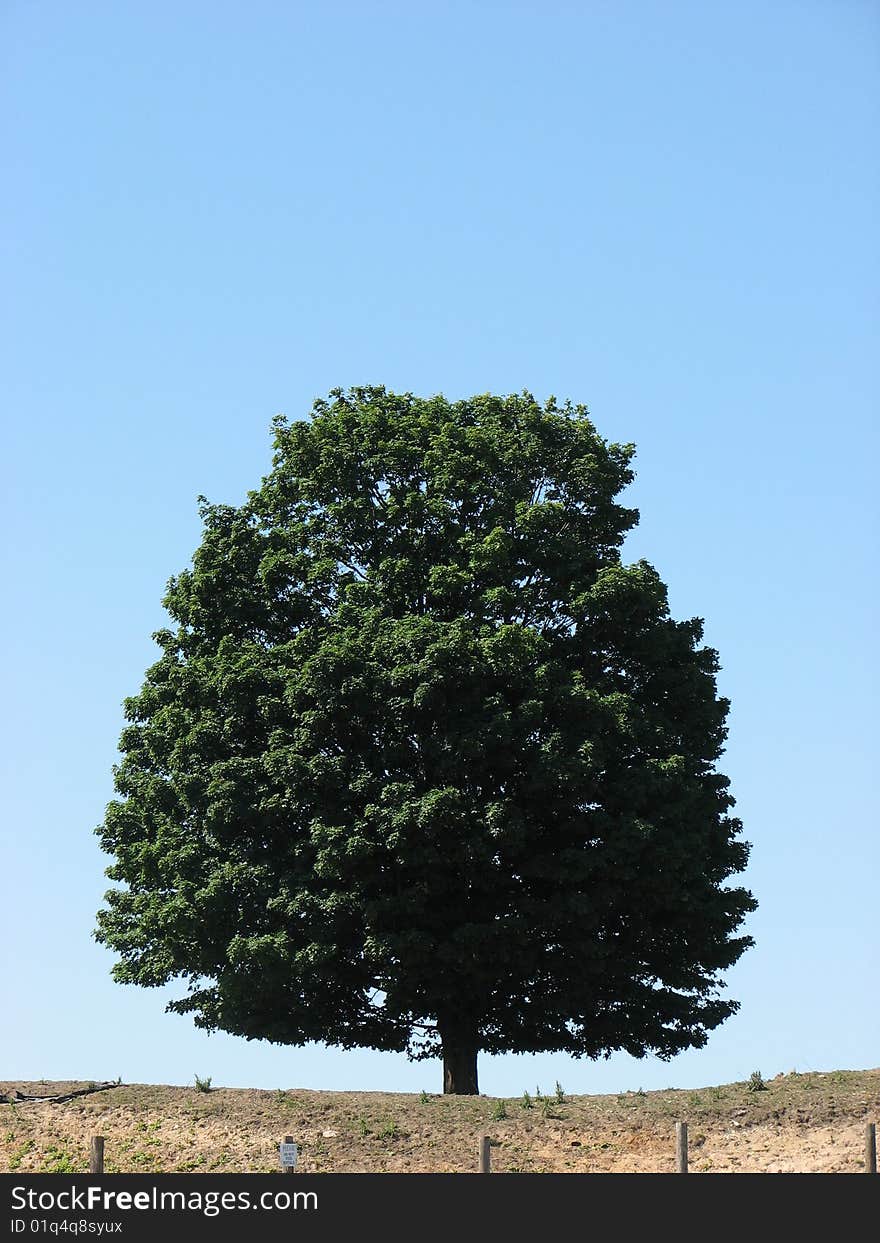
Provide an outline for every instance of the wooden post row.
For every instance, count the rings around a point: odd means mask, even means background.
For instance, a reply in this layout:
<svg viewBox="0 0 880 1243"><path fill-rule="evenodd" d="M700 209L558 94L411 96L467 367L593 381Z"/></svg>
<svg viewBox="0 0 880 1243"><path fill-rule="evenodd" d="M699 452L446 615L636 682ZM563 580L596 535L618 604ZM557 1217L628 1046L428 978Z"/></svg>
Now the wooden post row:
<svg viewBox="0 0 880 1243"><path fill-rule="evenodd" d="M688 1143L687 1122L676 1122L676 1173L688 1173ZM876 1123L867 1123L865 1129L865 1172L877 1174ZM104 1172L104 1149L105 1139L101 1136L92 1136L90 1142L89 1173L100 1174ZM479 1172L484 1173L491 1173L491 1139L487 1135L480 1138L479 1155ZM284 1173L295 1173L294 1166L284 1167ZM290 1145L294 1142L292 1136L286 1135L283 1140Z"/></svg>

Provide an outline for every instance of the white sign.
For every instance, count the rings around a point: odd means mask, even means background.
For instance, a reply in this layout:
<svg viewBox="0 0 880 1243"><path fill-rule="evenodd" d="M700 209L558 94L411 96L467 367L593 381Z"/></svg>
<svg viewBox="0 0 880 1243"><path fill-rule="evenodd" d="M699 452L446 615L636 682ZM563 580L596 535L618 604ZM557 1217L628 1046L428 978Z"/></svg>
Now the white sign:
<svg viewBox="0 0 880 1243"><path fill-rule="evenodd" d="M297 1145L294 1143L288 1143L284 1142L279 1145L280 1163L283 1168L295 1167L297 1160Z"/></svg>

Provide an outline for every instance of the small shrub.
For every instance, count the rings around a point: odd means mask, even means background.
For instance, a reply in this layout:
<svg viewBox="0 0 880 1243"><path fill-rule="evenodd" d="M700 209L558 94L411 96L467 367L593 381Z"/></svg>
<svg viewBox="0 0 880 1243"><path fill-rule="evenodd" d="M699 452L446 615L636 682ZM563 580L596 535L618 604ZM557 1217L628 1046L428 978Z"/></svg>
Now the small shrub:
<svg viewBox="0 0 880 1243"><path fill-rule="evenodd" d="M540 1101L544 1099L541 1091L540 1086L536 1086L535 1100Z"/></svg>
<svg viewBox="0 0 880 1243"><path fill-rule="evenodd" d="M750 1092L756 1092L766 1090L767 1086L760 1071L753 1071L748 1081L747 1087Z"/></svg>
<svg viewBox="0 0 880 1243"><path fill-rule="evenodd" d="M555 1096L557 1103L561 1104L565 1102L565 1093L558 1079L555 1084Z"/></svg>
<svg viewBox="0 0 880 1243"><path fill-rule="evenodd" d="M197 1091L207 1093L211 1091L212 1080L211 1076L203 1078L196 1074L194 1077L194 1084Z"/></svg>
<svg viewBox="0 0 880 1243"><path fill-rule="evenodd" d="M554 1116L552 1112L552 1105L549 1098L542 1097L540 1101L540 1108L542 1116L546 1119L552 1118Z"/></svg>
<svg viewBox="0 0 880 1243"><path fill-rule="evenodd" d="M28 1139L21 1144L17 1151L13 1152L9 1160L9 1170L14 1172L18 1170L24 1157L30 1153L35 1147L35 1143L33 1139Z"/></svg>
<svg viewBox="0 0 880 1243"><path fill-rule="evenodd" d="M422 1090L420 1093L419 1100L422 1105L428 1104L430 1100L430 1096L426 1091Z"/></svg>
<svg viewBox="0 0 880 1243"><path fill-rule="evenodd" d="M521 1102L521 1107L524 1109L533 1109L533 1104L532 1099L527 1089L523 1094Z"/></svg>
<svg viewBox="0 0 880 1243"><path fill-rule="evenodd" d="M356 1125L359 1132L362 1137L366 1137L369 1133L369 1128L366 1120L361 1116L357 1121Z"/></svg>
<svg viewBox="0 0 880 1243"><path fill-rule="evenodd" d="M389 1120L381 1126L378 1132L379 1138L386 1139L394 1139L398 1133L398 1128L395 1120Z"/></svg>
<svg viewBox="0 0 880 1243"><path fill-rule="evenodd" d="M493 1120L503 1120L508 1117L505 1100L499 1100L495 1102L491 1115Z"/></svg>
<svg viewBox="0 0 880 1243"><path fill-rule="evenodd" d="M62 1174L77 1173L76 1168L69 1154L65 1151L54 1146L50 1146L46 1151L45 1172Z"/></svg>

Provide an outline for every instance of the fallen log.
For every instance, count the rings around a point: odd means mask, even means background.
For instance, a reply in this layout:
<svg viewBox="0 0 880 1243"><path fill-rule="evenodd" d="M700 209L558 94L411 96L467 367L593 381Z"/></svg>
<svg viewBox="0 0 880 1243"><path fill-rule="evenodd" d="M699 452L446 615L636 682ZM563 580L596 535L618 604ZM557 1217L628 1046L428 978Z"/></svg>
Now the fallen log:
<svg viewBox="0 0 880 1243"><path fill-rule="evenodd" d="M6 1093L3 1099L5 1103L15 1104L32 1103L63 1103L79 1097L121 1086L121 1081L117 1080L92 1085L66 1093L54 1095L36 1095L24 1094L14 1089Z"/></svg>

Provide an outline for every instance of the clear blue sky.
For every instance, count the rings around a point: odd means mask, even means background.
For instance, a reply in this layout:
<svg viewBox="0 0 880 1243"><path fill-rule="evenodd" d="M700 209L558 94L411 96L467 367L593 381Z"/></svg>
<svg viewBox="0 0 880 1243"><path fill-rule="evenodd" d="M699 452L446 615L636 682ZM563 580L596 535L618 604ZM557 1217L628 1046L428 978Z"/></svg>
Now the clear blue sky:
<svg viewBox="0 0 880 1243"><path fill-rule="evenodd" d="M880 8L869 0L640 0L448 3L114 2L6 0L1 19L4 296L0 340L4 419L4 640L1 1077L79 1077L187 1083L196 1071L226 1085L437 1091L439 1066L371 1052L279 1048L197 1033L186 1019L163 1014L165 995L112 984L109 954L89 939L108 864L92 833L109 798L124 696L135 692L152 660L166 578L186 566L200 536L195 497L238 503L269 467L271 415L301 416L334 384L376 383L421 394L529 391L587 403L602 435L638 444L638 478L628 495L643 517L625 552L650 559L668 583L675 616L703 615L733 707L725 762L754 853L746 880L762 904L749 926L758 944L728 976L743 1009L699 1050L668 1064L619 1056L599 1064L558 1057L481 1059L481 1088L495 1095L561 1082L571 1092L709 1084L793 1069L861 1068L878 1065L878 840L876 816L876 432L880 73Z"/></svg>

